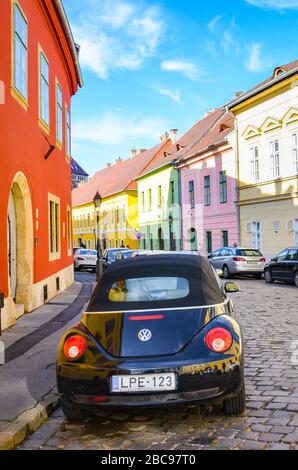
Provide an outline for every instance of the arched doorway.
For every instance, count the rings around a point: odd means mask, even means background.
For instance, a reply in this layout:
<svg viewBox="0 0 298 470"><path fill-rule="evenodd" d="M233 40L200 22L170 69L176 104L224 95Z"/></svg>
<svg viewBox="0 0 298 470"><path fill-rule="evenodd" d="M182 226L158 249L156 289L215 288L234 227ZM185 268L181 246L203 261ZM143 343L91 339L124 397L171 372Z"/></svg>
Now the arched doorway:
<svg viewBox="0 0 298 470"><path fill-rule="evenodd" d="M190 251L197 251L197 236L196 229L193 227L191 227L189 231Z"/></svg>
<svg viewBox="0 0 298 470"><path fill-rule="evenodd" d="M24 310L28 312L32 310L33 261L33 231L32 204L29 186L25 176L21 173L17 173L12 183L9 198L7 214L8 265L9 285L9 296L13 299L16 304L24 305Z"/></svg>
<svg viewBox="0 0 298 470"><path fill-rule="evenodd" d="M164 240L163 231L161 227L158 230L158 238L159 250L164 250Z"/></svg>

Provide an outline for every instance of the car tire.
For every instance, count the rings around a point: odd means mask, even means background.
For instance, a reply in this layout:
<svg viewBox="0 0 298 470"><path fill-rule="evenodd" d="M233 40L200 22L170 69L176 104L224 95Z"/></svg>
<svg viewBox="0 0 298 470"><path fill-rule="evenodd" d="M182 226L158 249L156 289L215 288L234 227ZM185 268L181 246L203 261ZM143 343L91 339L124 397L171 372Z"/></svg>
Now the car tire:
<svg viewBox="0 0 298 470"><path fill-rule="evenodd" d="M223 275L224 279L230 279L234 276L232 276L227 265L224 265L223 268Z"/></svg>
<svg viewBox="0 0 298 470"><path fill-rule="evenodd" d="M266 269L264 272L264 279L266 283L271 284L274 282L270 269Z"/></svg>
<svg viewBox="0 0 298 470"><path fill-rule="evenodd" d="M296 287L298 288L298 272L297 270L294 274L294 282Z"/></svg>
<svg viewBox="0 0 298 470"><path fill-rule="evenodd" d="M241 414L245 411L246 407L246 397L245 388L244 381L240 390L236 396L227 400L224 401L223 405L225 414L230 416L231 415L239 415Z"/></svg>
<svg viewBox="0 0 298 470"><path fill-rule="evenodd" d="M61 407L63 412L65 416L68 421L80 421L84 420L87 416L86 412L85 412L82 410L75 407L66 405L63 401L61 403Z"/></svg>
<svg viewBox="0 0 298 470"><path fill-rule="evenodd" d="M261 279L262 278L262 274L260 273L261 274L256 274L253 276L255 280L256 279Z"/></svg>

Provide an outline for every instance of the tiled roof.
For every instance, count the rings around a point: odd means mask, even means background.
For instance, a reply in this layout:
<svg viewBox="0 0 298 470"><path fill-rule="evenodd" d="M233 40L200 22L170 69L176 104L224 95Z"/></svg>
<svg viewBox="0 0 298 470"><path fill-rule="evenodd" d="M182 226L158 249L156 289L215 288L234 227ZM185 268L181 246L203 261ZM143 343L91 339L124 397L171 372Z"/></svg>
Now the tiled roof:
<svg viewBox="0 0 298 470"><path fill-rule="evenodd" d="M89 176L87 172L78 164L74 158L71 158L71 174L73 174L85 176Z"/></svg>
<svg viewBox="0 0 298 470"><path fill-rule="evenodd" d="M93 199L97 191L104 198L121 192L125 190L137 190L137 184L135 179L155 156L162 154L169 145L169 141L162 142L152 148L142 152L132 158L127 159L114 164L99 171L87 182L72 191L72 205L73 207L91 202Z"/></svg>
<svg viewBox="0 0 298 470"><path fill-rule="evenodd" d="M208 113L204 118L199 121L182 136L175 144L171 145L167 151L166 150L166 155L162 154L156 156L144 169L140 175L143 176L153 171L166 165L174 160L178 159L185 155L189 150L199 143L200 140L205 137L208 132L215 124L221 117L225 112L224 108L216 109L212 112Z"/></svg>
<svg viewBox="0 0 298 470"><path fill-rule="evenodd" d="M298 68L298 60L295 60L295 61L275 67L271 76L266 79L255 86L248 90L238 97L233 99L229 104L228 107L233 107L229 105L231 105L235 102L240 102L246 98L249 94L249 96L255 91L257 92L260 87L268 85L269 86L272 81L278 77L281 81L283 79L282 74L276 76L275 73L278 69L283 69L284 73L289 72Z"/></svg>

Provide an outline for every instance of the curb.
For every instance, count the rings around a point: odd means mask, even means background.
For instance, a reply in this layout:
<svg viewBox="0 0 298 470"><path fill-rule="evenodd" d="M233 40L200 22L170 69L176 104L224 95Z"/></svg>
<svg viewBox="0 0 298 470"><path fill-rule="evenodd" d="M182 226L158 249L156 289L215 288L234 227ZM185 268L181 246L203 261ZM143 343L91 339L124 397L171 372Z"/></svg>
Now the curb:
<svg viewBox="0 0 298 470"><path fill-rule="evenodd" d="M0 433L0 450L12 450L30 435L59 407L59 396L52 390L43 400L32 408L23 412L10 424Z"/></svg>

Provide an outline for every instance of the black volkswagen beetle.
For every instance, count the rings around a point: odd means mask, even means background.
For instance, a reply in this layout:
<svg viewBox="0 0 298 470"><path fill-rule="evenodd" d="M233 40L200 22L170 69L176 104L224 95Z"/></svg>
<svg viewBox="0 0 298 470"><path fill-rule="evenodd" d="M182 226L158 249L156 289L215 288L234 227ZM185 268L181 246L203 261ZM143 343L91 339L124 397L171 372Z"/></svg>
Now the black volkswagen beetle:
<svg viewBox="0 0 298 470"><path fill-rule="evenodd" d="M89 304L79 323L65 333L59 345L57 367L57 382L63 410L68 419L81 419L102 407L114 406L121 407L151 406L190 402L218 400L222 403L226 414L241 414L245 408L245 392L243 372L243 347L240 327L234 317L233 303L224 293L238 290L238 284L227 282L224 288L208 259L201 256L189 255L174 256L162 255L138 257L114 263L105 273L95 289Z"/></svg>

